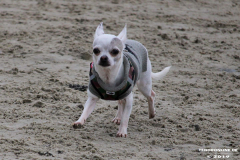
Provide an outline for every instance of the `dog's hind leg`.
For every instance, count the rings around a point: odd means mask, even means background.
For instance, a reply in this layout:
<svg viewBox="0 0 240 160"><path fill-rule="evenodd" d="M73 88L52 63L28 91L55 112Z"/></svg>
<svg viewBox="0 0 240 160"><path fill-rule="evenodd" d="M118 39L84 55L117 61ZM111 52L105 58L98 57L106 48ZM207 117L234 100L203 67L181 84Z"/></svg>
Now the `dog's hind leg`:
<svg viewBox="0 0 240 160"><path fill-rule="evenodd" d="M123 110L124 106L126 102L126 100L124 99L122 100L118 100L118 109L116 117L112 120L112 122L118 124L119 125L121 121Z"/></svg>
<svg viewBox="0 0 240 160"><path fill-rule="evenodd" d="M155 101L155 93L152 89L151 91L151 95L152 96L148 97L148 105L149 109L148 107L149 111L149 119L156 117L155 116L154 99Z"/></svg>
<svg viewBox="0 0 240 160"><path fill-rule="evenodd" d="M149 118L150 119L155 117L155 110L154 105L155 93L151 88L153 87L147 86L147 88L143 86L145 85L141 83L141 82L140 80L137 84L139 91L147 98L148 102Z"/></svg>
<svg viewBox="0 0 240 160"><path fill-rule="evenodd" d="M148 102L149 118L154 118L155 114L154 101L155 97L155 93L152 89L152 85L151 70L151 64L149 60L148 59L147 70L147 71L142 73L140 78L137 82L137 85L140 92L147 98Z"/></svg>

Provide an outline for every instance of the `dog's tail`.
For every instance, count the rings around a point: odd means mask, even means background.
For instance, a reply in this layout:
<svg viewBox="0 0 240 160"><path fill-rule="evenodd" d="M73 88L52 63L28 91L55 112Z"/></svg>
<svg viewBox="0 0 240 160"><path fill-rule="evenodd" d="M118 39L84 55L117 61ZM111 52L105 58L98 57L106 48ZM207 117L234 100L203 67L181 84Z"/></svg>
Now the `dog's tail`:
<svg viewBox="0 0 240 160"><path fill-rule="evenodd" d="M152 71L151 75L152 79L159 80L163 78L169 71L171 67L171 66L164 68L161 72L153 73Z"/></svg>

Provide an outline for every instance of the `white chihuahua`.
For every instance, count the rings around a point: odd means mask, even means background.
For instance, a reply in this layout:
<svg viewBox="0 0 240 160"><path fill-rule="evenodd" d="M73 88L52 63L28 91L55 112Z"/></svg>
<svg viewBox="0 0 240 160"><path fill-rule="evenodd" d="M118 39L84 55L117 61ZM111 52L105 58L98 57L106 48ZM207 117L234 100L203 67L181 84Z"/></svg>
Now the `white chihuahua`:
<svg viewBox="0 0 240 160"><path fill-rule="evenodd" d="M131 113L133 100L133 95L132 90L135 84L136 83L140 92L147 98L148 102L149 118L154 118L155 114L154 101L155 93L152 89L152 78L159 80L167 74L171 66L166 68L162 71L157 73L152 73L151 63L148 57L148 53L145 47L139 42L132 40L127 40L127 29L126 25L119 35L115 36L110 34L104 34L103 25L101 22L95 32L93 44L93 62L90 66L90 80L88 90L88 98L84 106L83 112L79 119L72 125L75 128L81 127L94 109L99 98L106 100L118 100L118 110L116 116L112 121L113 123L120 124L119 130L117 133L117 137L126 137L129 118Z"/></svg>

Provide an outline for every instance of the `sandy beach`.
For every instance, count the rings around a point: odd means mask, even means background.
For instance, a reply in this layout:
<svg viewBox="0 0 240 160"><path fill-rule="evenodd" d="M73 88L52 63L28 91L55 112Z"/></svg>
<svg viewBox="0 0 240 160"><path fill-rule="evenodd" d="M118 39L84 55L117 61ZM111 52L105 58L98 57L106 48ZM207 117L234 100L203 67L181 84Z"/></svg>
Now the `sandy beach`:
<svg viewBox="0 0 240 160"><path fill-rule="evenodd" d="M134 160L190 160L223 159L240 160L240 0L152 0L148 1L140 0L106 0L102 1L90 0L0 0L0 159L6 160L21 159L57 159L71 160L80 159L103 160L107 159ZM74 129L71 124L78 119L82 112L84 104L87 99L87 92L69 88L69 84L88 85L89 64L92 60L92 44L94 31L100 22L104 23L106 33L117 35L127 22L128 28L128 38L139 41L148 49L149 55L153 68L153 72L157 72L168 66L172 66L170 72L161 80L153 82L153 89L156 93L155 105L156 109L156 115L154 119L148 119L148 107L146 98L134 87L134 103L128 126L128 138L115 137L119 126L111 122L117 111L117 102L99 101L96 108L87 120L83 128ZM202 149L229 149L230 151L206 151Z"/></svg>

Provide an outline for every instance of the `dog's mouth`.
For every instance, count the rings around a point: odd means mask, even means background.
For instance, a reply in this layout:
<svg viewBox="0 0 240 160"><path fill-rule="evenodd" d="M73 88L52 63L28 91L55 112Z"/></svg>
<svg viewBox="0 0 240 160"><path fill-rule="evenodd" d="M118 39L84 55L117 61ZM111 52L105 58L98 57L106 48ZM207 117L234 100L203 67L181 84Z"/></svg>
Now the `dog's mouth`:
<svg viewBox="0 0 240 160"><path fill-rule="evenodd" d="M110 64L109 62L101 62L100 60L99 65L103 67L107 67L111 65Z"/></svg>

